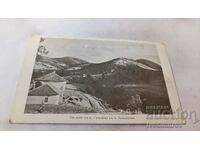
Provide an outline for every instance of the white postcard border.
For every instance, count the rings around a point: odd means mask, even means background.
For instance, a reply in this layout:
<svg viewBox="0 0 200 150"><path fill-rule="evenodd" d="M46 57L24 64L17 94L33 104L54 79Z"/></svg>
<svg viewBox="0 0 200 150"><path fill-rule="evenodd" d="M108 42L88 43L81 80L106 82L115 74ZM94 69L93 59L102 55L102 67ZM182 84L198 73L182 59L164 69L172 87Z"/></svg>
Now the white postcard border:
<svg viewBox="0 0 200 150"><path fill-rule="evenodd" d="M166 84L170 101L171 107L172 107L173 115L148 115L144 114L134 115L119 115L97 114L24 114L24 110L26 102L29 86L31 79L32 74L36 56L41 36L35 34L32 38L27 51L23 65L21 74L18 83L16 92L15 101L12 112L10 122L13 123L61 123L76 124L74 123L83 124L185 124L185 119L180 116L181 111L181 106L177 92L170 64L168 60L164 45L159 43L144 41L123 40L115 39L97 39L83 38L89 40L104 40L120 42L133 42L137 44L152 44L156 46L161 63ZM81 39L79 38L71 38L74 39Z"/></svg>

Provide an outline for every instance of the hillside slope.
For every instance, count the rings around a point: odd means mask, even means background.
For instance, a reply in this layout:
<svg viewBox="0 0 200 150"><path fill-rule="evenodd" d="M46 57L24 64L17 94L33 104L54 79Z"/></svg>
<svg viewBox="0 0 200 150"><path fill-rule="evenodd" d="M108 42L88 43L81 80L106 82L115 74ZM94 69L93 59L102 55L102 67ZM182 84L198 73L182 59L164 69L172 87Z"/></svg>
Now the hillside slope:
<svg viewBox="0 0 200 150"><path fill-rule="evenodd" d="M151 61L144 59L135 60L127 58L118 58L108 61L101 63L90 63L86 61L79 59L70 57L58 58L54 59L45 57L42 57L38 59L37 63L47 64L51 66L50 70L45 71L44 67L38 71L34 71L33 78L50 72L54 69L61 76L68 80L70 84L75 85L81 85L80 91L95 97L102 100L113 108L123 109L125 110L127 106L130 102L132 98L137 95L140 95L141 99L145 100L143 103L143 112L146 112L148 110L145 110L146 106L157 105L166 105L170 107L169 99L167 91L161 66ZM146 113L150 113L149 111Z"/></svg>

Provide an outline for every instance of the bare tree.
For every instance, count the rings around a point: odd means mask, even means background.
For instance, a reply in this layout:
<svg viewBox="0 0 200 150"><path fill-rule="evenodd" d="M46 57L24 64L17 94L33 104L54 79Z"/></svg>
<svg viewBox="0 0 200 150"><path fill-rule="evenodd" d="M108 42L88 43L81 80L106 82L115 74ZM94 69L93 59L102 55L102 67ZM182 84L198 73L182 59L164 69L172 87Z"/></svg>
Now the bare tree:
<svg viewBox="0 0 200 150"><path fill-rule="evenodd" d="M42 38L40 40L40 46L38 48L38 55L47 55L49 52L43 44L42 44L45 40L46 39Z"/></svg>
<svg viewBox="0 0 200 150"><path fill-rule="evenodd" d="M41 44L38 48L38 55L44 55L44 54L46 55L50 52L48 51L47 51L46 47L42 45Z"/></svg>
<svg viewBox="0 0 200 150"><path fill-rule="evenodd" d="M46 40L43 38L41 38L39 48L38 46L38 50L36 60L38 60L38 56L40 56L47 55L49 52L43 44L43 42Z"/></svg>

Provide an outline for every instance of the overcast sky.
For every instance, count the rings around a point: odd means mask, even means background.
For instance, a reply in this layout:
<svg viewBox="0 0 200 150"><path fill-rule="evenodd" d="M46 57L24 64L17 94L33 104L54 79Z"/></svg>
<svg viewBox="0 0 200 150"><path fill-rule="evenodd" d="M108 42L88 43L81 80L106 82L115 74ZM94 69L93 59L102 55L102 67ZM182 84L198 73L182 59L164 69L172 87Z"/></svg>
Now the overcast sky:
<svg viewBox="0 0 200 150"><path fill-rule="evenodd" d="M43 43L42 41L42 45L44 45L49 52L47 56L52 58L65 57L67 56L79 58L93 63L98 63L110 60L115 58L122 57L130 58L135 59L139 59L143 58L146 59L151 60L157 63L160 63L156 49L154 45L146 44L137 44L130 42L119 42L95 40L85 40L61 39L57 39L47 38Z"/></svg>

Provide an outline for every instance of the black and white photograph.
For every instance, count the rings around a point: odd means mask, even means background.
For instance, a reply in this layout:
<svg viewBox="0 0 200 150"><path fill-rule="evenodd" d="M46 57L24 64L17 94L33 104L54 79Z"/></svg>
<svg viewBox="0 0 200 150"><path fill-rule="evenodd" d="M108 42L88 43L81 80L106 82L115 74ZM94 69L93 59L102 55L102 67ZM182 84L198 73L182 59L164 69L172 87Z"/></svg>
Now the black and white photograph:
<svg viewBox="0 0 200 150"><path fill-rule="evenodd" d="M171 114L171 108L162 70L156 47L150 44L142 45L112 41L71 39L61 39L41 38L36 57L25 108L25 113L36 114L34 113L61 114L86 113L117 114Z"/></svg>
<svg viewBox="0 0 200 150"><path fill-rule="evenodd" d="M26 55L22 72L17 90L16 101L11 117L11 122L22 123L98 123L102 124L109 123L139 123L182 123L184 120L178 115L181 109L173 78L172 72L165 53L164 45L146 41L138 41L114 39L78 38L66 38L44 37L37 35L32 38ZM160 117L158 120L156 117Z"/></svg>

